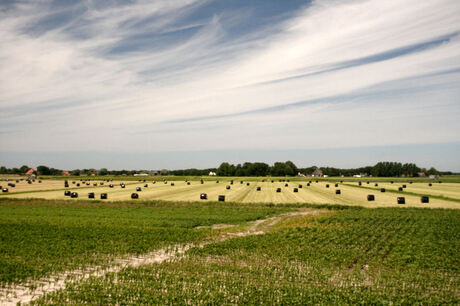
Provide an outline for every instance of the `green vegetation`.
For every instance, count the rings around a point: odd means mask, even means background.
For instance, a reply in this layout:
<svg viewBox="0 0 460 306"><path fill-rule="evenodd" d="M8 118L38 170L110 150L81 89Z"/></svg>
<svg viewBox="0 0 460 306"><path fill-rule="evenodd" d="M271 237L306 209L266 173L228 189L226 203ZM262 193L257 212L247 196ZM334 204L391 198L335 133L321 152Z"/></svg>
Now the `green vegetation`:
<svg viewBox="0 0 460 306"><path fill-rule="evenodd" d="M232 239L189 250L185 257L168 262L124 269L117 274L109 273L102 277L93 277L78 283L69 284L67 288L39 299L36 304L56 303L96 304L305 304L460 304L460 258L457 253L460 248L460 210L438 210L386 208L332 211L325 215L299 217L287 220L266 234Z"/></svg>
<svg viewBox="0 0 460 306"><path fill-rule="evenodd" d="M273 208L218 206L198 204L178 205L172 204L165 205L154 203L107 203L34 200L30 201L0 199L0 285L19 282L31 278L35 279L57 272L75 269L82 266L100 264L115 256L126 254L141 254L173 244L199 241L210 235L209 231L195 230L195 226L203 226L221 223L236 224L265 217L272 214L286 211Z"/></svg>

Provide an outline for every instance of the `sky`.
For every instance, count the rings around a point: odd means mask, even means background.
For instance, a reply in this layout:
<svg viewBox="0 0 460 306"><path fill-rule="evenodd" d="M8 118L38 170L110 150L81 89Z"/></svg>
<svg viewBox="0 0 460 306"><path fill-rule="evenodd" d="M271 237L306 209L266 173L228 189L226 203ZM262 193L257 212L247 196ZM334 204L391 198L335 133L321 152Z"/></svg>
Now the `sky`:
<svg viewBox="0 0 460 306"><path fill-rule="evenodd" d="M381 160L417 162L420 166L460 171L460 23L460 0L319 0L315 1L297 0L130 0L60 0L0 1L0 165L14 167L39 163L66 169L90 167L157 169L200 168L215 167L221 162L263 161L268 162L292 160L299 166L355 167L369 165Z"/></svg>

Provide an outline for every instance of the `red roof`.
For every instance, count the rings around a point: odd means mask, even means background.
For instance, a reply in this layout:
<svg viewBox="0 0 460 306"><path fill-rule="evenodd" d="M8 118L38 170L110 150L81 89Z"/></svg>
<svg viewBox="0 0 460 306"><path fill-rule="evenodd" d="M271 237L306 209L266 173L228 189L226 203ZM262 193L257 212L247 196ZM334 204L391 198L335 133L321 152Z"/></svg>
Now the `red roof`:
<svg viewBox="0 0 460 306"><path fill-rule="evenodd" d="M24 174L29 175L36 173L36 170L32 168L30 169Z"/></svg>
<svg viewBox="0 0 460 306"><path fill-rule="evenodd" d="M70 172L66 171L62 171L62 175L70 175Z"/></svg>

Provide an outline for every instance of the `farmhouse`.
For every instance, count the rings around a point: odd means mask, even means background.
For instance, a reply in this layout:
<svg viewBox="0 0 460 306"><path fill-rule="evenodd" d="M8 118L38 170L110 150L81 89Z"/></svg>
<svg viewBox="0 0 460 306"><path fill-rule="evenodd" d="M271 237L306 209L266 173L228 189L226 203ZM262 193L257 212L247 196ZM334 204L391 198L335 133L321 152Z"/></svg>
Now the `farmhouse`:
<svg viewBox="0 0 460 306"><path fill-rule="evenodd" d="M323 171L321 169L317 168L312 174L313 177L319 177L323 176Z"/></svg>
<svg viewBox="0 0 460 306"><path fill-rule="evenodd" d="M70 176L71 175L69 171L62 171L62 175L65 176Z"/></svg>
<svg viewBox="0 0 460 306"><path fill-rule="evenodd" d="M30 175L28 176L32 175L37 174L37 171L34 169L32 168L28 170L25 174L26 175Z"/></svg>

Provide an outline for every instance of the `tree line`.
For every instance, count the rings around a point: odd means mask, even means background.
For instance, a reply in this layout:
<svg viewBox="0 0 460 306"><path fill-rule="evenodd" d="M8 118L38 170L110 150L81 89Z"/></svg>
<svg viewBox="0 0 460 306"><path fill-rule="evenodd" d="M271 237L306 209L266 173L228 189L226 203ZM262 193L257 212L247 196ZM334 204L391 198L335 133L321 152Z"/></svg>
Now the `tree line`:
<svg viewBox="0 0 460 306"><path fill-rule="evenodd" d="M235 165L224 161L218 168L196 169L168 170L164 169L155 171L149 170L108 170L107 168L95 169L76 169L69 171L71 175L91 175L93 174L102 176L111 175L132 175L140 173L146 173L152 175L200 176L208 175L211 171L220 176L295 176L299 174L310 175L319 169L323 175L332 176L351 176L359 174L370 175L377 177L387 177L410 176L415 177L422 173L426 175L451 175L455 173L449 171L445 172L441 172L432 167L428 169L419 167L414 163L386 162L380 162L373 166L346 169L330 167L321 167L313 166L305 168L299 168L291 161L284 162L275 162L271 167L269 164L261 162L247 162ZM21 175L27 172L31 167L24 165L19 168L12 168L0 167L0 174L14 174ZM62 175L62 170L40 165L36 169L40 175Z"/></svg>

